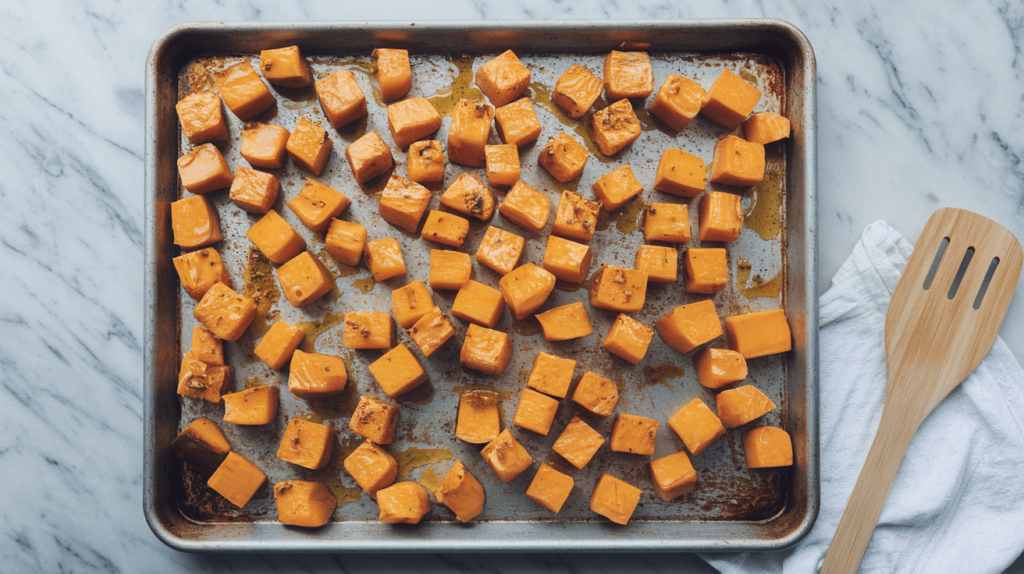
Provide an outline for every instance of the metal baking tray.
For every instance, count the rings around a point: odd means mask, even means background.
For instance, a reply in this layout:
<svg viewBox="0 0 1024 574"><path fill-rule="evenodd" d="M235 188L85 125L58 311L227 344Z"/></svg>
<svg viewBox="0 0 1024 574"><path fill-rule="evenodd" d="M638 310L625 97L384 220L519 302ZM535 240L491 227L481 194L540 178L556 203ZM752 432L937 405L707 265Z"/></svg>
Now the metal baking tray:
<svg viewBox="0 0 1024 574"><path fill-rule="evenodd" d="M308 23L188 23L170 29L155 42L147 61L146 199L145 512L151 528L167 545L184 550L331 551L532 551L771 550L790 546L809 531L818 510L816 278L815 63L810 45L797 28L775 19L744 21L416 23L370 22ZM604 55L611 49L644 49L651 54L657 88L669 72L697 79L707 88L724 66L757 84L765 94L757 109L785 114L793 123L791 139L768 146L766 181L742 193L747 222L739 240L730 244L730 286L713 298L721 316L785 306L795 341L792 353L749 361L750 381L780 406L756 424L782 425L794 438L795 464L790 469L746 470L738 429L693 460L699 476L695 492L668 504L654 497L645 457L602 450L579 472L549 449L578 408L565 399L547 438L513 426L513 432L535 458L534 468L508 484L501 483L478 454L480 446L463 443L453 436L458 395L468 389L490 389L500 394L504 426L509 426L529 369L538 350L578 359L575 381L589 369L619 382L621 398L615 409L660 420L656 458L683 448L665 421L681 406L697 396L713 405L713 394L697 385L691 355L679 354L656 337L642 363L635 367L603 350L601 343L616 313L591 309L595 334L569 342L547 343L534 318L514 322L507 312L496 328L513 333L514 359L502 376L488 377L463 368L457 359L465 324L453 318L458 334L446 348L424 361L431 381L402 399L401 423L390 450L400 462L400 477L434 484L457 458L485 485L486 511L470 524L458 524L448 509L436 503L421 525L397 528L376 522L376 506L341 469L342 458L361 441L346 426L361 393L385 398L366 368L381 352L342 349L340 315L351 310L389 310L391 291L413 279L427 280L431 243L386 224L378 215L377 203L387 175L358 187L343 156L344 147L368 130L377 130L390 143L384 106L370 74L373 48L404 47L411 53L415 80L410 95L428 97L444 115L457 98L479 96L471 77L476 68L498 53L512 48L532 71L530 94L544 129L538 141L520 150L524 181L549 194L554 207L563 189L577 189L589 198L594 180L628 161L644 187L646 201L681 202L651 188L658 159L665 147L679 147L710 161L714 141L727 131L700 116L680 134L643 112L647 102L634 103L644 127L642 138L613 158L603 157L591 142L587 119L571 120L550 103L549 92L563 69L576 62L600 75ZM326 171L318 178L353 199L342 218L368 226L370 238L397 237L407 261L407 275L375 285L364 267L345 268L321 253L335 277L336 290L300 311L275 294L273 272L243 235L256 218L232 205L224 191L208 195L216 205L225 239L218 245L237 287L261 298L259 315L244 337L226 348L235 391L259 383L286 386L287 371L273 372L254 357L251 348L273 320L305 323L308 349L344 356L350 368L349 386L338 400L305 402L283 391L278 421L260 428L221 424L231 446L267 472L268 482L243 510L234 509L177 460L168 446L181 428L200 415L219 422L224 407L175 395L177 368L190 340L194 302L180 288L170 259L180 253L172 242L168 204L182 196L174 162L191 147L179 132L174 104L191 90L213 91L208 73L246 58L257 63L261 49L298 44L319 76L340 68L353 70L368 99L369 117L341 130L328 129L335 144ZM271 485L280 480L303 477L326 482L340 501L332 523L312 531L277 524ZM292 416L332 424L339 440L328 468L314 472L282 462L274 455L284 427ZM643 234L638 228L641 200L602 217L593 243L595 271L604 262L630 267ZM645 490L629 526L612 525L589 510L589 494L605 470ZM587 143L593 153L580 180L561 185L536 164L546 140L563 131ZM575 489L557 516L523 496L539 462L550 462L576 479ZM312 89L271 89L278 103L259 118L292 128L301 116L329 128ZM296 194L308 174L290 162L275 173L282 185L276 210L301 233L314 254L323 250L324 235L310 233L282 203ZM645 308L633 316L648 326L673 307L707 297L684 294L680 282L649 285ZM496 213L489 223L474 221L463 251L474 253L488 223L527 237L522 262L540 263L546 239L510 224ZM227 111L231 140L219 145L230 165L246 165L238 154L241 123ZM560 282L542 310L586 298L585 288ZM444 184L431 187L436 196L462 172L483 173L449 163ZM496 286L499 275L475 263L474 279ZM614 418L583 417L607 438ZM448 313L455 292L436 292L433 299ZM405 153L395 148L396 174L404 175ZM445 142L449 117L435 137ZM696 202L690 202L691 221L696 231Z"/></svg>

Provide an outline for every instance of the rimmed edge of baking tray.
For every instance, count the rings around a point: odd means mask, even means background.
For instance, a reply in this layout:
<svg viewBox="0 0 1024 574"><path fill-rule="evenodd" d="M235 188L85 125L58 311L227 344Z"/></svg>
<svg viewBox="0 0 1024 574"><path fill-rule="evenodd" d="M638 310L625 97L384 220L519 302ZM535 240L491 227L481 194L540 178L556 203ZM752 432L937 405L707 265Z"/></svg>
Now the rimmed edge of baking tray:
<svg viewBox="0 0 1024 574"><path fill-rule="evenodd" d="M367 22L185 23L170 28L155 41L146 63L146 205L144 407L144 516L156 536L168 546L183 551L467 552L484 551L548 552L633 551L736 551L785 549L803 538L813 526L820 504L818 456L817 245L815 59L809 40L794 26L781 20L640 21L636 22ZM648 50L709 52L744 51L764 53L780 60L786 67L786 105L794 130L787 144L787 315L793 331L794 349L789 358L790 381L803 380L803 385L787 384L788 426L795 443L792 492L784 512L759 522L719 521L635 521L625 528L602 521L543 523L493 521L479 524L438 523L395 529L375 522L347 522L324 527L345 529L340 536L282 526L276 523L199 524L182 517L170 503L167 461L175 424L160 424L170 413L157 411L159 393L174 392L157 388L157 379L176 380L177 355L167 341L177 339L177 324L159 321L177 301L177 285L169 258L157 241L169 233L169 204L177 194L174 164L157 160L177 153L177 134L160 133L156 120L176 103L177 68L189 57L230 47L241 53L296 43L312 54L335 51L368 51L383 44L416 49L418 39L433 33L447 34L453 54L518 49L529 52L588 51L573 42L600 37L603 51L633 42L649 44ZM339 30L351 31L344 40L334 39Z"/></svg>

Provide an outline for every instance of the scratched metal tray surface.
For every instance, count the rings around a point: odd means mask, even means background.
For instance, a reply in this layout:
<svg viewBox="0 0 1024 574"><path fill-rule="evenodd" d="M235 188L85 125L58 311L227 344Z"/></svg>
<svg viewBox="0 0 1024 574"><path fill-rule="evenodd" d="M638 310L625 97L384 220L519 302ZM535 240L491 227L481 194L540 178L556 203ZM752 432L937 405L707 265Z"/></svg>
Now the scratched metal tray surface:
<svg viewBox="0 0 1024 574"><path fill-rule="evenodd" d="M147 65L147 176L145 513L159 539L182 550L453 551L719 550L783 548L808 532L818 508L817 420L814 59L809 43L797 29L780 21L616 23L189 23L170 29L154 44ZM611 49L643 49L650 52L657 88L669 72L695 79L707 89L724 67L754 83L765 93L756 110L782 113L794 123L791 140L767 146L767 178L752 189L708 187L740 194L747 221L739 239L729 245L730 285L712 298L721 316L785 307L794 335L793 352L749 361L749 382L763 391L780 407L750 426L767 424L784 427L794 438L795 464L790 469L746 470L739 428L692 460L699 476L695 491L670 503L654 496L646 462L684 448L666 420L693 397L714 405L714 394L698 385L690 354L677 353L655 336L644 360L636 367L610 354L600 345L617 313L588 308L595 334L568 342L545 342L535 318L517 322L505 311L496 328L513 335L513 362L501 376L486 376L460 366L459 353L466 323L453 318L457 336L427 360L399 327L398 339L413 349L430 374L429 382L400 399L401 419L390 450L399 462L400 476L432 489L455 460L462 460L485 487L486 510L470 524L457 523L448 508L435 503L421 525L394 527L376 522L377 506L342 469L343 458L363 440L348 430L348 420L361 394L387 399L366 368L382 351L351 351L341 346L343 313L390 309L390 292L416 278L427 284L430 249L441 247L382 221L377 208L387 174L362 186L354 183L343 148L366 132L376 130L390 143L385 107L373 76L370 54L375 47L404 47L410 51L414 81L409 97L427 97L445 118L436 139L446 142L450 108L460 97L483 98L473 82L473 72L493 56L511 47L533 73L528 93L544 128L538 141L521 149L522 180L549 195L554 206L565 188L592 198L591 184L599 177L628 162L645 189L641 197L600 219L593 243L593 271L605 262L631 268L642 237L642 202L681 202L680 198L652 190L658 158L666 147L679 147L710 162L714 143L726 130L701 116L678 134L643 110L650 100L633 102L644 129L640 139L612 158L602 155L592 141L588 116L574 121L550 102L549 94L560 74L574 62L601 76L604 55ZM339 69L352 70L367 97L369 116L339 131L330 128L312 90L271 88L278 103L257 119L293 128L302 117L326 127L335 144L326 169L317 179L344 192L353 202L341 218L366 225L370 239L397 237L408 265L407 275L375 284L365 267L339 265L324 252L324 235L309 232L284 205L311 175L290 162L274 173L282 184L275 210L297 229L335 277L335 290L304 309L293 309L281 295L271 266L244 236L257 217L234 207L224 191L208 194L218 212L225 240L217 245L236 287L259 301L257 319L238 342L225 345L235 390L268 383L282 388L279 416L270 426L246 427L222 423L223 405L176 396L176 376L182 354L190 346L194 302L180 287L170 259L179 254L170 234L169 202L190 194L179 187L175 161L192 148L179 129L173 104L192 91L215 91L208 73L247 59L257 64L260 49L299 44L318 78ZM550 448L573 415L579 415L608 439L615 416L596 418L564 399L547 437L511 425L520 392L535 357L541 350L578 360L574 382L588 369L618 382L621 397L614 413L641 414L661 421L654 458L610 452L607 441L587 467L577 471ZM178 461L168 445L183 427L201 415L219 423L232 447L265 471L269 479L243 510L233 507ZM306 332L303 349L342 356L350 371L345 392L335 400L303 401L287 392L287 369L275 373L252 354L255 343L276 320L301 324ZM469 389L497 392L503 422L534 457L534 466L506 485L497 479L474 446L453 437L459 395ZM277 523L271 485L286 478L325 481L340 502L331 524L317 530L286 528ZM332 425L338 438L328 467L314 472L279 460L275 455L285 425L294 416ZM611 473L645 491L629 525L614 525L589 511L589 495L602 472ZM536 164L543 142L563 131L587 145L592 155L580 179L561 185ZM576 485L560 514L554 515L523 495L541 461L573 476ZM524 231L497 214L488 222L473 221L463 251L473 254L489 224L526 237L521 263L541 263L550 225L538 235ZM675 306L708 298L684 293L679 282L649 285L645 307L633 317L650 326ZM231 167L247 165L239 154L241 122L225 109L231 137L218 145ZM586 286L559 282L541 311L586 298ZM484 177L483 170L450 164L429 208L439 209L437 196L462 172ZM474 279L496 287L499 275L474 261ZM436 291L433 298L449 316L455 292ZM695 201L689 202L694 239L679 249L698 246ZM405 175L405 153L393 146L396 175ZM709 345L725 347L722 337Z"/></svg>

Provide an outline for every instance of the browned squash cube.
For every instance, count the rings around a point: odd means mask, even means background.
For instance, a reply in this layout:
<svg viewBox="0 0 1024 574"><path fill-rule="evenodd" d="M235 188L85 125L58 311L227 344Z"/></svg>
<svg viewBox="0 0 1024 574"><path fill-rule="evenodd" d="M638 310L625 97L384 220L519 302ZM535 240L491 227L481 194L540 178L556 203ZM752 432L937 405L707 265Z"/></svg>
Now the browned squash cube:
<svg viewBox="0 0 1024 574"><path fill-rule="evenodd" d="M411 327L419 320L436 306L429 292L423 283L417 280L392 291L392 304L391 311L399 325L407 329Z"/></svg>
<svg viewBox="0 0 1024 574"><path fill-rule="evenodd" d="M229 423L248 426L262 425L272 423L276 419L279 403L279 392L276 386L262 385L244 390L239 392L223 395L225 408L223 421Z"/></svg>
<svg viewBox="0 0 1024 574"><path fill-rule="evenodd" d="M326 230L330 224L331 220L341 214L350 204L349 198L339 191L331 187L311 179L306 179L304 186L294 198L287 202L287 206L292 210L304 225L312 231L319 232Z"/></svg>
<svg viewBox="0 0 1024 574"><path fill-rule="evenodd" d="M429 357L433 353L455 334L454 328L441 309L435 306L432 310L428 311L422 318L415 323L409 331L409 336L417 345L425 357Z"/></svg>
<svg viewBox="0 0 1024 574"><path fill-rule="evenodd" d="M190 152L177 160L178 171L183 187L194 194L203 194L215 190L230 187L233 181L233 176L230 168L217 147L210 143L197 146Z"/></svg>
<svg viewBox="0 0 1024 574"><path fill-rule="evenodd" d="M174 440L171 445L175 453L180 460L188 464L207 477L213 474L223 461L231 450L230 445L217 425L208 419L204 418L197 418L190 423Z"/></svg>
<svg viewBox="0 0 1024 574"><path fill-rule="evenodd" d="M592 511L607 518L613 522L623 525L627 524L639 501L642 494L641 490L605 472L599 479L590 499L590 507Z"/></svg>
<svg viewBox="0 0 1024 574"><path fill-rule="evenodd" d="M601 416L608 416L612 411L618 399L618 390L616 384L612 381L589 371L580 379L574 392L571 400L593 414Z"/></svg>
<svg viewBox="0 0 1024 574"><path fill-rule="evenodd" d="M691 492L696 484L697 474L684 450L652 461L648 464L651 471L655 493L661 499L667 502Z"/></svg>
<svg viewBox="0 0 1024 574"><path fill-rule="evenodd" d="M728 135L718 140L715 146L712 166L709 181L732 186L752 186L762 181L765 170L765 152L763 144L747 141L734 135Z"/></svg>
<svg viewBox="0 0 1024 574"><path fill-rule="evenodd" d="M245 121L265 111L275 103L275 99L256 73L249 61L247 60L219 72L212 73L218 91L225 104L240 120Z"/></svg>
<svg viewBox="0 0 1024 574"><path fill-rule="evenodd" d="M197 359L191 350L184 356L179 374L179 381L177 389L177 394L194 398L202 398L210 402L217 403L221 400L222 393L230 391L230 367L224 366L210 365Z"/></svg>
<svg viewBox="0 0 1024 574"><path fill-rule="evenodd" d="M489 328L494 328L506 306L500 291L470 279L460 288L452 306L452 315L461 319Z"/></svg>
<svg viewBox="0 0 1024 574"><path fill-rule="evenodd" d="M513 316L518 320L524 319L542 306L554 288L556 278L553 274L531 263L527 263L507 274L499 282L499 288Z"/></svg>
<svg viewBox="0 0 1024 574"><path fill-rule="evenodd" d="M723 334L722 325L712 300L705 300L677 307L661 318L656 324L656 329L663 340L671 347L681 352L685 353Z"/></svg>
<svg viewBox="0 0 1024 574"><path fill-rule="evenodd" d="M704 190L706 169L702 159L679 149L669 148L663 152L658 165L655 180L654 189L682 197L691 198L695 197Z"/></svg>
<svg viewBox="0 0 1024 574"><path fill-rule="evenodd" d="M498 135L504 143L522 147L538 138L541 132L541 125L537 117L532 103L529 98L524 97L506 105L499 107L495 110L495 119Z"/></svg>
<svg viewBox="0 0 1024 574"><path fill-rule="evenodd" d="M391 348L392 330L391 316L384 312L367 312L365 313L346 313L343 320L344 325L343 346L349 349L387 349Z"/></svg>
<svg viewBox="0 0 1024 574"><path fill-rule="evenodd" d="M325 467L330 458L335 438L333 429L329 426L297 418L292 418L285 430L277 454L278 459L310 469L319 469Z"/></svg>
<svg viewBox="0 0 1024 574"><path fill-rule="evenodd" d="M515 439L510 430L506 428L492 441L481 450L481 454L501 481L508 483L514 479L532 465L533 459L525 448Z"/></svg>
<svg viewBox="0 0 1024 574"><path fill-rule="evenodd" d="M392 174L381 195L379 206L381 217L386 221L410 233L415 233L423 216L432 198L431 192L422 185L396 175Z"/></svg>
<svg viewBox="0 0 1024 574"><path fill-rule="evenodd" d="M539 164L547 170L557 181L565 183L577 178L581 175L589 157L587 149L569 134L560 133L549 141L541 151L538 158Z"/></svg>
<svg viewBox="0 0 1024 574"><path fill-rule="evenodd" d="M745 385L721 392L716 395L716 407L723 425L727 428L736 428L754 420L775 409L776 405L762 392L751 385Z"/></svg>
<svg viewBox="0 0 1024 574"><path fill-rule="evenodd" d="M224 366L223 342L217 338L209 331L195 325L192 330L191 351L194 357L198 360L209 365L220 366Z"/></svg>
<svg viewBox="0 0 1024 574"><path fill-rule="evenodd" d="M279 183L276 177L270 174L250 169L239 165L231 185L228 197L238 206L244 210L252 213L265 214L270 210L277 198L279 191Z"/></svg>
<svg viewBox="0 0 1024 574"><path fill-rule="evenodd" d="M291 134L287 129L282 126L257 122L248 122L243 130L240 154L245 159L254 167L275 169L283 167L287 152L286 147Z"/></svg>
<svg viewBox="0 0 1024 574"><path fill-rule="evenodd" d="M296 396L303 399L313 399L337 396L343 392L348 379L346 366L341 357L314 353L309 353L296 349L293 353L289 368L288 388Z"/></svg>
<svg viewBox="0 0 1024 574"><path fill-rule="evenodd" d="M329 522L337 506L337 500L325 484L313 481L288 480L275 484L274 489L275 500L279 522L286 525L313 528L319 527Z"/></svg>
<svg viewBox="0 0 1024 574"><path fill-rule="evenodd" d="M510 273L518 261L523 251L525 244L525 238L495 227L489 226L475 255L477 261L503 275Z"/></svg>
<svg viewBox="0 0 1024 574"><path fill-rule="evenodd" d="M317 299L331 291L334 285L333 278L317 257L308 251L304 251L276 269L277 278L287 299L292 306L298 308L308 305Z"/></svg>
<svg viewBox="0 0 1024 574"><path fill-rule="evenodd" d="M488 98L494 106L503 106L518 97L529 85L531 75L530 71L519 59L512 50L508 50L487 62L476 71L475 82L480 89Z"/></svg>
<svg viewBox="0 0 1024 574"><path fill-rule="evenodd" d="M581 469L589 462L606 440L596 431L575 415L551 448L576 467Z"/></svg>
<svg viewBox="0 0 1024 574"><path fill-rule="evenodd" d="M356 482L363 489L375 500L377 491L393 484L398 475L398 464L392 455L370 440L366 440L349 455L343 462L344 469Z"/></svg>
<svg viewBox="0 0 1024 574"><path fill-rule="evenodd" d="M266 475L256 466L243 456L235 452L229 452L222 463L208 480L207 485L238 508L243 508L266 480Z"/></svg>
<svg viewBox="0 0 1024 574"><path fill-rule="evenodd" d="M676 243L688 243L691 238L691 230L688 212L686 204L652 203L645 206L644 225L644 234L646 242L657 241Z"/></svg>
<svg viewBox="0 0 1024 574"><path fill-rule="evenodd" d="M587 278L590 270L592 259L592 249L587 245L550 235L548 241L542 263L543 268L553 274L556 278L573 283L583 283Z"/></svg>
<svg viewBox="0 0 1024 574"><path fill-rule="evenodd" d="M387 172L393 165L393 157L390 149L376 131L371 131L350 144L346 149L346 155L356 181L361 184Z"/></svg>
<svg viewBox="0 0 1024 574"><path fill-rule="evenodd" d="M310 68L297 45L288 47L261 51L260 60L260 70L265 78L272 84L288 88L299 88L309 85L313 79Z"/></svg>
<svg viewBox="0 0 1024 574"><path fill-rule="evenodd" d="M378 444L391 444L400 416L400 407L364 394L360 399L350 420L349 427L354 433Z"/></svg>
<svg viewBox="0 0 1024 574"><path fill-rule="evenodd" d="M645 355L654 334L654 329L643 324L621 313L617 317L603 343L604 347L612 353L635 365L639 363Z"/></svg>
<svg viewBox="0 0 1024 574"><path fill-rule="evenodd" d="M191 93L176 104L176 110L183 133L192 144L196 145L212 141L220 141L228 139L228 130L221 108L221 99L212 93Z"/></svg>
<svg viewBox="0 0 1024 574"><path fill-rule="evenodd" d="M443 181L444 177L446 160L442 149L441 142L436 140L418 141L410 145L407 156L408 179L420 183L433 183Z"/></svg>
<svg viewBox="0 0 1024 574"><path fill-rule="evenodd" d="M555 88L551 93L551 100L564 110L573 118L578 118L582 116L590 109L600 96L604 88L604 81L578 64L572 64L557 80Z"/></svg>
<svg viewBox="0 0 1024 574"><path fill-rule="evenodd" d="M653 71L648 54L644 52L623 52L612 50L606 57L604 64L604 72L605 94L609 101L615 101L625 98L645 98L653 93Z"/></svg>
<svg viewBox="0 0 1024 574"><path fill-rule="evenodd" d="M687 293L712 294L724 289L728 282L728 270L727 251L723 248L689 248L684 254L685 279L684 284Z"/></svg>
<svg viewBox="0 0 1024 574"><path fill-rule="evenodd" d="M696 116L700 111L703 99L706 93L700 84L690 79L674 74L667 74L665 80L648 109L648 111L676 130L683 130Z"/></svg>
<svg viewBox="0 0 1024 574"><path fill-rule="evenodd" d="M536 357L528 377L527 385L543 393L560 398L565 397L571 384L576 364L575 360L562 358L541 351Z"/></svg>
<svg viewBox="0 0 1024 574"><path fill-rule="evenodd" d="M601 202L595 202L584 199L582 195L566 190L562 194L556 210L554 222L552 228L552 233L579 241L590 241L593 237L596 228L598 216L602 206Z"/></svg>
<svg viewBox="0 0 1024 574"><path fill-rule="evenodd" d="M642 271L627 269L611 265L603 265L594 275L589 292L589 299L592 307L627 313L633 313L641 310L645 302L647 282L647 274Z"/></svg>
<svg viewBox="0 0 1024 574"><path fill-rule="evenodd" d="M617 417L613 428L610 445L611 450L617 452L625 452L644 455L653 455L655 450L655 441L660 422L642 416L620 413Z"/></svg>
<svg viewBox="0 0 1024 574"><path fill-rule="evenodd" d="M495 207L495 200L492 193L480 179L465 172L452 183L440 198L441 204L463 214L485 221L492 217Z"/></svg>
<svg viewBox="0 0 1024 574"><path fill-rule="evenodd" d="M629 100L622 99L595 113L592 119L593 138L604 155L609 156L616 154L639 137L641 133L641 126Z"/></svg>
<svg viewBox="0 0 1024 574"><path fill-rule="evenodd" d="M325 239L325 249L335 260L346 265L355 266L361 261L368 235L367 229L360 224L348 222L337 219L331 219Z"/></svg>
<svg viewBox="0 0 1024 574"><path fill-rule="evenodd" d="M405 394L428 380L428 375L418 360L404 344L401 343L369 366L369 370L384 392L392 398Z"/></svg>
<svg viewBox="0 0 1024 574"><path fill-rule="evenodd" d="M384 101L390 101L400 98L408 93L411 88L412 74L407 49L384 49L380 48L374 50L372 54L376 61L376 77L380 86L381 96Z"/></svg>
<svg viewBox="0 0 1024 574"><path fill-rule="evenodd" d="M461 247L469 231L469 221L456 215L435 210L431 210L428 214L421 231L421 236L426 239L453 247L457 249Z"/></svg>
<svg viewBox="0 0 1024 574"><path fill-rule="evenodd" d="M693 456L697 456L725 434L726 430L721 421L701 399L694 399L681 408L669 419L668 424L676 433Z"/></svg>
<svg viewBox="0 0 1024 574"><path fill-rule="evenodd" d="M752 112L762 95L760 90L729 70L724 68L720 75L715 81L703 98L701 112L709 119L731 130L738 128L746 117Z"/></svg>
<svg viewBox="0 0 1024 574"><path fill-rule="evenodd" d="M581 302L576 302L554 308L546 312L535 315L542 328L545 340L550 341L558 341L584 337L593 333L593 329L588 316L585 305Z"/></svg>
<svg viewBox="0 0 1024 574"><path fill-rule="evenodd" d="M389 129L396 144L399 148L404 149L414 142L425 139L441 127L442 119L432 104L426 98L410 98L387 106L387 113Z"/></svg>
<svg viewBox="0 0 1024 574"><path fill-rule="evenodd" d="M436 290L442 289L448 290L460 289L465 282L470 280L472 272L472 263L469 254L453 251L431 249L429 281L431 289Z"/></svg>
<svg viewBox="0 0 1024 574"><path fill-rule="evenodd" d="M498 397L497 393L486 391L470 391L460 395L455 436L460 439L473 444L481 444L490 442L496 439L500 432L500 417L498 409Z"/></svg>
<svg viewBox="0 0 1024 574"><path fill-rule="evenodd" d="M709 191L701 197L698 208L699 222L699 238L702 242L711 241L729 242L738 239L743 226L744 219L740 196L731 193Z"/></svg>
<svg viewBox="0 0 1024 574"><path fill-rule="evenodd" d="M554 470L549 464L541 463L533 480L525 493L527 497L549 510L557 514L568 497L574 485L574 478Z"/></svg>
<svg viewBox="0 0 1024 574"><path fill-rule="evenodd" d="M734 350L724 349L705 348L694 357L694 365L699 383L706 388L717 390L746 378L748 374L746 362L742 354Z"/></svg>
<svg viewBox="0 0 1024 574"><path fill-rule="evenodd" d="M172 260L183 288L194 300L200 300L214 283L222 283L229 287L233 285L219 252L212 248L204 248L196 251L184 254Z"/></svg>
<svg viewBox="0 0 1024 574"><path fill-rule="evenodd" d="M512 343L508 334L479 326L471 323L467 329L463 345L460 354L460 364L488 375L497 375L502 373L510 363L512 352Z"/></svg>
<svg viewBox="0 0 1024 574"><path fill-rule="evenodd" d="M672 247L641 245L637 251L635 259L635 269L647 273L649 282L676 282L678 274L678 251Z"/></svg>
<svg viewBox="0 0 1024 574"><path fill-rule="evenodd" d="M447 147L450 161L473 167L478 167L485 161L485 147L490 130L494 112L493 108L482 101L462 98L454 106L451 113L452 120L449 127Z"/></svg>
<svg viewBox="0 0 1024 574"><path fill-rule="evenodd" d="M639 196L643 191L643 187L636 178L629 164L627 164L599 178L592 186L595 195L606 211L614 211L634 197Z"/></svg>
<svg viewBox="0 0 1024 574"><path fill-rule="evenodd" d="M302 341L304 337L304 331L297 326L278 321L274 323L253 350L254 354L274 370L280 370L285 364L289 362L294 352Z"/></svg>
<svg viewBox="0 0 1024 574"><path fill-rule="evenodd" d="M456 460L451 469L446 473L434 494L438 502L447 505L456 515L457 520L464 522L471 520L480 514L483 510L485 502L485 495L482 485L470 474L468 470L460 460Z"/></svg>
<svg viewBox="0 0 1024 574"><path fill-rule="evenodd" d="M499 209L502 216L509 221L534 233L539 233L546 225L550 212L550 198L545 194L518 180L506 195Z"/></svg>
<svg viewBox="0 0 1024 574"><path fill-rule="evenodd" d="M749 142L764 145L790 137L790 120L782 116L767 112L760 112L752 115L743 122L744 138Z"/></svg>
<svg viewBox="0 0 1024 574"><path fill-rule="evenodd" d="M399 523L416 524L430 511L430 503L428 491L420 484L410 481L402 481L377 491L377 501L380 513L378 520L383 523L394 524Z"/></svg>
<svg viewBox="0 0 1024 574"><path fill-rule="evenodd" d="M501 145L485 145L486 173L489 185L493 187L511 187L519 180L521 171L518 150L514 144L505 144Z"/></svg>
<svg viewBox="0 0 1024 574"><path fill-rule="evenodd" d="M513 425L547 436L559 405L557 400L526 387L523 391L513 419Z"/></svg>
<svg viewBox="0 0 1024 574"><path fill-rule="evenodd" d="M364 250L364 258L366 264L376 283L405 274L406 268L398 241L393 238L386 238L366 243Z"/></svg>
<svg viewBox="0 0 1024 574"><path fill-rule="evenodd" d="M300 118L287 141L286 149L296 164L318 176L321 174L329 158L333 143L325 130L304 118Z"/></svg>
<svg viewBox="0 0 1024 574"><path fill-rule="evenodd" d="M319 102L332 126L337 130L367 114L366 98L353 73L347 70L337 70L326 77L315 82L315 88Z"/></svg>
<svg viewBox="0 0 1024 574"><path fill-rule="evenodd" d="M236 341L248 327L255 316L256 304L250 297L236 292L222 283L217 282L211 287L193 310L193 316L208 330L221 339L229 341Z"/></svg>
<svg viewBox="0 0 1024 574"><path fill-rule="evenodd" d="M305 241L275 210L270 210L264 217L250 227L246 235L265 257L274 263L282 264L290 260L305 250Z"/></svg>

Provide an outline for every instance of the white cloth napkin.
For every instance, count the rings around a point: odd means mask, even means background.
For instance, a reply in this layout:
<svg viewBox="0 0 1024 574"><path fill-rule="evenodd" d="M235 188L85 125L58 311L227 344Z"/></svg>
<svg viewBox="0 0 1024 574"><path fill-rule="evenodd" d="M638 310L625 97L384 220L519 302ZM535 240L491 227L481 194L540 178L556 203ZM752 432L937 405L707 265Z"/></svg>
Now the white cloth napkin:
<svg viewBox="0 0 1024 574"><path fill-rule="evenodd" d="M1003 572L1024 549L1024 371L999 337L977 369L926 418L908 448L862 562L860 572L963 573ZM820 440L821 508L814 527L804 539L788 550L768 553L702 554L702 558L723 573L817 572L870 447L880 419L886 383L883 334L888 303L913 247L897 232L881 221L868 225L850 257L833 278L831 288L820 297Z"/></svg>

